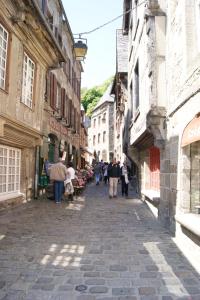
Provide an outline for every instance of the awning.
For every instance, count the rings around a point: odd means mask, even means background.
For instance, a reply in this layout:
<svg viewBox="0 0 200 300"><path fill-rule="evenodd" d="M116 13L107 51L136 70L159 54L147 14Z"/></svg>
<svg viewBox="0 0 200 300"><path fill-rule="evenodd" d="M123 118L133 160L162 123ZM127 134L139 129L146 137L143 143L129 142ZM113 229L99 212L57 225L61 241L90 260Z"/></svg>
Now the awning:
<svg viewBox="0 0 200 300"><path fill-rule="evenodd" d="M82 152L86 152L91 155L93 155L93 153L86 147L82 147L81 145L80 149Z"/></svg>
<svg viewBox="0 0 200 300"><path fill-rule="evenodd" d="M184 147L190 144L200 140L200 115L199 115L196 117L191 121L189 123L184 130L182 137L181 146Z"/></svg>

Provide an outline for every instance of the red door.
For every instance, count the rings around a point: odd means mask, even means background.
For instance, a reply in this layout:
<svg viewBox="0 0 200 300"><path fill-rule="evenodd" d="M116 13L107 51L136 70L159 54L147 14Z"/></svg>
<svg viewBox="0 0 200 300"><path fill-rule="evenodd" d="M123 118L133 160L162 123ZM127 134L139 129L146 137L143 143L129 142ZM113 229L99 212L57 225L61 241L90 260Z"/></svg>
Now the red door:
<svg viewBox="0 0 200 300"><path fill-rule="evenodd" d="M159 191L160 189L160 151L159 149L155 147L151 147L149 150L150 162L150 189L153 190Z"/></svg>

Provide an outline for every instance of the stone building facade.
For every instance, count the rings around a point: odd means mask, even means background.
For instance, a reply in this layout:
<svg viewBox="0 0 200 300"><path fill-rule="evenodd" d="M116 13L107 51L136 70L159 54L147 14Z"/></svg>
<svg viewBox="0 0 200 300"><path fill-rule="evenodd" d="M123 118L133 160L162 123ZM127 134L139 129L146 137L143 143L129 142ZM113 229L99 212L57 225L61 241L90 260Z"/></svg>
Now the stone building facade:
<svg viewBox="0 0 200 300"><path fill-rule="evenodd" d="M64 10L59 1L49 1L46 5L43 13L48 22L50 22L51 29L62 49L64 55L65 61L58 65L52 65L47 72L47 79L46 98L44 110L43 129L44 142L41 151L41 162L46 159L51 163L55 162L62 154L65 159L66 165L69 161L73 161L75 167L80 165L80 125L81 115L80 92L82 64L76 60L73 50L73 36Z"/></svg>
<svg viewBox="0 0 200 300"><path fill-rule="evenodd" d="M170 228L176 231L176 236L181 246L190 249L191 253L197 250L200 256L199 244L200 238L200 220L199 216L200 210L200 155L200 88L199 90L200 80L199 76L200 72L200 34L199 30L200 2L196 0L192 1L183 1L182 3L175 1L168 1L168 5L167 12L168 22L166 38L166 58L167 62L166 66L167 108L167 114L166 118L167 128L167 135L165 157L165 170L162 175L162 182L165 205L168 209ZM174 47L175 43L180 46Z"/></svg>
<svg viewBox="0 0 200 300"><path fill-rule="evenodd" d="M200 180L199 161L200 133L199 66L199 23L200 5L199 1L166 1L150 0L145 3L141 1L132 1L124 0L124 9L123 32L129 37L128 50L129 63L128 70L128 104L129 110L124 117L130 120L127 125L129 136L129 140L126 154L137 164L140 193L158 219L174 233L183 250L183 245L190 249L190 258L192 251L200 252L199 247L200 233L199 229L200 197L199 188Z"/></svg>
<svg viewBox="0 0 200 300"><path fill-rule="evenodd" d="M122 163L125 159L125 154L124 156L125 148L127 143L126 134L126 127L127 119L123 116L127 115L128 105L127 83L128 75L128 39L127 35L123 35L122 29L118 29L116 32L116 73L113 86L113 93L115 94L114 111L114 157Z"/></svg>
<svg viewBox="0 0 200 300"><path fill-rule="evenodd" d="M113 159L114 147L114 98L111 93L112 87L112 83L106 91L94 109L91 118L91 125L88 131L88 138L89 148L93 154L96 153L98 160L102 160L108 162Z"/></svg>
<svg viewBox="0 0 200 300"><path fill-rule="evenodd" d="M0 201L6 200L6 203L26 200L37 197L40 176L43 170L43 163L45 158L49 159L51 143L57 149L52 156L55 161L59 154L65 150L66 143L70 144L69 151L73 156L73 146L79 161L79 156L80 142L78 137L80 125L80 80L82 69L81 63L76 61L72 50L73 37L61 1L42 1L38 0L30 1L18 1L1 1L0 22L0 129ZM52 139L56 136L57 140L52 143Z"/></svg>
<svg viewBox="0 0 200 300"><path fill-rule="evenodd" d="M148 199L155 209L157 215L159 214L158 207L160 200L161 191L160 182L160 163L165 142L166 89L165 86L165 37L166 9L163 0L162 5L158 5L158 1L148 1L145 3L141 1L124 1L124 11L127 12L124 16L123 25L123 33L128 36L128 56L129 60L128 65L128 102L125 117L127 121L124 130L126 133L126 142L125 153L133 162L136 167L135 172L139 178L140 192L144 199Z"/></svg>

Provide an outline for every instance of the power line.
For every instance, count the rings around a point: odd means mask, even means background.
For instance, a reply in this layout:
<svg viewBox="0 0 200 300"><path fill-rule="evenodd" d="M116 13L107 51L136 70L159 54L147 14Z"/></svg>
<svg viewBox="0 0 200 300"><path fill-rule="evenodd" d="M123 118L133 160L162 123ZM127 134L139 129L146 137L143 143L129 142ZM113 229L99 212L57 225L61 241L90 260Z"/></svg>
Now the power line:
<svg viewBox="0 0 200 300"><path fill-rule="evenodd" d="M139 6L140 6L145 3L146 3L146 0L142 1L142 2L138 4L134 7L130 9L124 13L118 16L103 24L89 31L78 33L73 35L80 35L78 36L89 34L94 32L113 22L127 14L134 10Z"/></svg>

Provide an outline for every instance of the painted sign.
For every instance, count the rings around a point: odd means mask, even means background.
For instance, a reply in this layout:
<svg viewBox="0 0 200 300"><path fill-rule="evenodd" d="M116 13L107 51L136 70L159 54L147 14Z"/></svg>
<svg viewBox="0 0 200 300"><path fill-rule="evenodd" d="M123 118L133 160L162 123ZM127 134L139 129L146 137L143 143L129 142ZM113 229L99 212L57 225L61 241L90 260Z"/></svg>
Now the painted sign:
<svg viewBox="0 0 200 300"><path fill-rule="evenodd" d="M188 124L184 130L182 137L181 146L183 147L200 140L200 116L199 116L197 117L196 117Z"/></svg>
<svg viewBox="0 0 200 300"><path fill-rule="evenodd" d="M55 133L64 135L64 136L68 135L68 131L66 127L65 127L61 124L58 122L57 122L55 118L50 118L49 122L51 130L53 130Z"/></svg>

